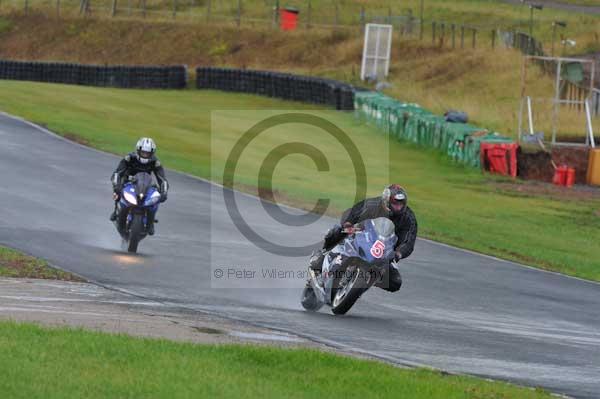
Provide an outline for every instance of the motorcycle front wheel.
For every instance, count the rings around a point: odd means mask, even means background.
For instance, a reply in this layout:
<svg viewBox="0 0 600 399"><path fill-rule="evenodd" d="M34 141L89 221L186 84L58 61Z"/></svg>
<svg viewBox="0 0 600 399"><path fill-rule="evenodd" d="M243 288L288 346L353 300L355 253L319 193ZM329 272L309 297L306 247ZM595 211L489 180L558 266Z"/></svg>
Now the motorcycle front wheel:
<svg viewBox="0 0 600 399"><path fill-rule="evenodd" d="M368 275L367 271L360 267L361 266L349 266L341 276L336 278L334 282L334 287L332 291L332 312L337 315L342 315L348 312L350 309L360 297L368 288Z"/></svg>
<svg viewBox="0 0 600 399"><path fill-rule="evenodd" d="M318 311L322 307L323 303L319 302L316 294L310 282L307 282L302 292L301 303L304 309L308 311Z"/></svg>
<svg viewBox="0 0 600 399"><path fill-rule="evenodd" d="M143 222L143 215L139 214L134 214L132 220L130 224L129 235L128 248L128 252L133 253L137 252L138 245L141 240L144 227Z"/></svg>

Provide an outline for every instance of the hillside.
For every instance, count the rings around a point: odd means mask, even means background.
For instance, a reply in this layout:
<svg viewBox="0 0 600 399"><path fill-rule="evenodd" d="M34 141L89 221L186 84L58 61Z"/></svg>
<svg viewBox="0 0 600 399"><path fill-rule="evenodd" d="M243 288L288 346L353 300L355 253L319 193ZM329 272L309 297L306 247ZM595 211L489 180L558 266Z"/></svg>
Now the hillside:
<svg viewBox="0 0 600 399"><path fill-rule="evenodd" d="M0 21L0 57L10 59L60 61L105 64L166 64L181 63L192 67L198 65L214 65L290 71L313 75L326 76L357 83L363 40L361 32L350 30L303 30L296 32L282 32L266 28L237 27L228 25L203 25L153 21L110 19L56 19L37 14L27 16L12 14ZM498 48L458 49L442 48L429 42L396 35L393 47L390 81L392 85L390 94L405 101L416 102L438 113L442 113L449 109L459 109L468 112L474 123L510 135L516 134L520 78L521 55L517 51ZM540 75L540 82L549 79Z"/></svg>

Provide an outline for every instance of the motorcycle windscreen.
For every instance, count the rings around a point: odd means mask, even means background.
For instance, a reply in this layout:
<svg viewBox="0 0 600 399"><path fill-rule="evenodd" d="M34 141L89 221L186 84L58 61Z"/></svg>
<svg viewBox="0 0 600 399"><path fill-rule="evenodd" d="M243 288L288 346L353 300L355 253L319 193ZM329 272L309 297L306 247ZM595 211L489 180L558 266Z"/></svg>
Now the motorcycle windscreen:
<svg viewBox="0 0 600 399"><path fill-rule="evenodd" d="M379 238L386 239L394 235L395 235L395 226L393 222L389 219L384 217L379 217L381 218L371 219L370 221L372 225L374 230L377 234Z"/></svg>
<svg viewBox="0 0 600 399"><path fill-rule="evenodd" d="M370 263L374 263L386 261L390 261L394 255L394 249L397 239L395 232L395 227L392 221L386 218L369 219L363 223L363 231L356 234L355 240L358 248L358 252L363 259Z"/></svg>
<svg viewBox="0 0 600 399"><path fill-rule="evenodd" d="M136 192L138 195L143 194L144 197L147 194L148 188L151 187L153 182L152 178L150 174L144 172L140 172L135 175L135 180Z"/></svg>

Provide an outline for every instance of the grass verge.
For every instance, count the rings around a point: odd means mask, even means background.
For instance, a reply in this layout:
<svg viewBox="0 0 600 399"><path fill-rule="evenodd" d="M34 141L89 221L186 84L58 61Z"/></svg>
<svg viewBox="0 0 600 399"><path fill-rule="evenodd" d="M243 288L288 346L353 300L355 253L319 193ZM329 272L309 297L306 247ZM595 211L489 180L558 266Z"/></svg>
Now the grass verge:
<svg viewBox="0 0 600 399"><path fill-rule="evenodd" d="M386 160L382 159L380 150L388 141L372 127L361 124L348 114L322 110L317 112L344 130L359 148L373 177L368 180L368 195L377 195L390 180L402 183L411 193L411 207L417 212L421 236L472 250L600 282L600 211L600 200L597 195L566 197L519 189L525 183L487 177L477 170L456 165L438 153L398 142L389 143L393 156L388 178ZM0 81L0 109L47 126L52 130L106 151L121 154L129 152L140 135L150 135L158 142L160 158L167 167L222 182L220 171L232 145L255 120L249 117L259 112L240 112L234 110L310 110L311 106L248 95L203 91L150 91L107 89L23 82ZM349 206L354 198L354 183L351 179L351 169L334 159L329 173L318 173L309 157L291 156L278 163L274 177L274 189L284 194L283 200L304 207L326 194L337 211ZM271 134L241 161L236 177L241 189L252 191L263 183L257 181L258 171L266 153L281 142L272 137L289 142L298 141L318 144L322 151L330 150L320 131L307 130L304 126L291 124ZM221 110L217 119L211 136L211 110Z"/></svg>
<svg viewBox="0 0 600 399"><path fill-rule="evenodd" d="M358 398L472 398L539 399L552 397L544 391L517 387L505 383L485 381L471 377L451 376L423 369L409 370L397 368L377 362L360 360L309 350L267 348L263 347L226 345L220 346L198 345L66 329L46 329L34 325L0 322L0 351L4 354L0 367L0 390L4 396L14 398L51 398L78 397L95 398L118 397L157 398L197 398L201 397L222 398L240 397L249 398L308 398L323 397L333 392L343 397Z"/></svg>
<svg viewBox="0 0 600 399"><path fill-rule="evenodd" d="M51 267L43 260L23 254L15 250L6 247L0 246L0 277L34 278L39 279L48 279L68 281L84 281L84 280L67 272L62 271Z"/></svg>

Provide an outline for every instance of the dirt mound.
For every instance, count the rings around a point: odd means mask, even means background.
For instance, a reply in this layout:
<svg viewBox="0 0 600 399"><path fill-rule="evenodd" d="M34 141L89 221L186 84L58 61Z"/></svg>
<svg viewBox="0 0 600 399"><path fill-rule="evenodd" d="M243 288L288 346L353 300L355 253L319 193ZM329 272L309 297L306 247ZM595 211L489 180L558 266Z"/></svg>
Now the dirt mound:
<svg viewBox="0 0 600 399"><path fill-rule="evenodd" d="M544 152L540 149L534 149L520 148L518 152L518 176L527 180L534 180L548 182L552 182L554 171L553 161L557 166L566 165L575 169L575 184L586 184L587 173L589 157L589 147L579 146L556 145L551 149L551 153Z"/></svg>

